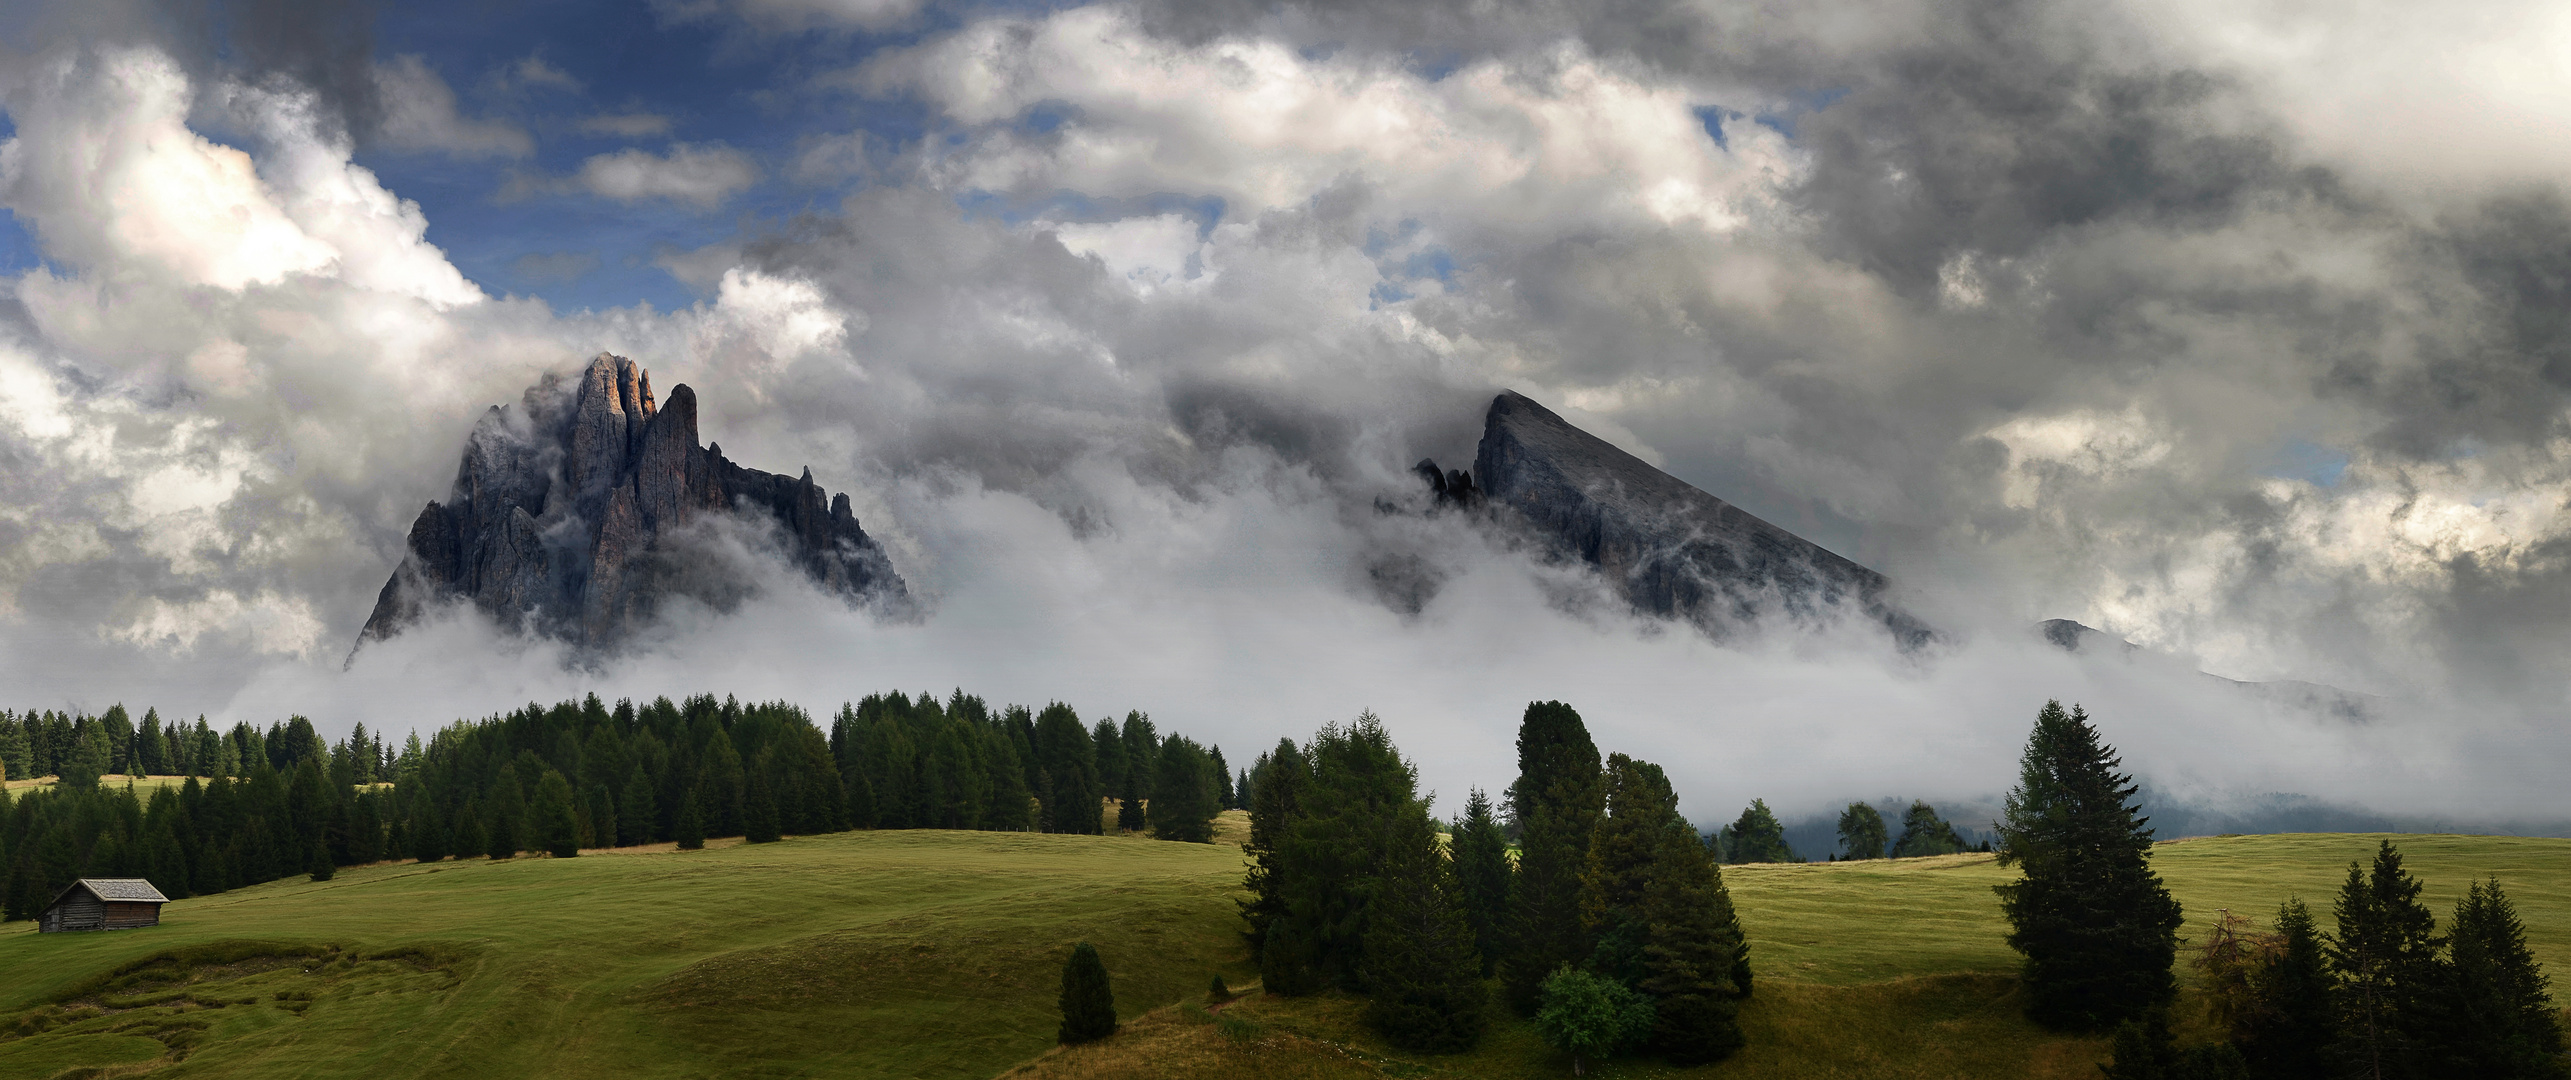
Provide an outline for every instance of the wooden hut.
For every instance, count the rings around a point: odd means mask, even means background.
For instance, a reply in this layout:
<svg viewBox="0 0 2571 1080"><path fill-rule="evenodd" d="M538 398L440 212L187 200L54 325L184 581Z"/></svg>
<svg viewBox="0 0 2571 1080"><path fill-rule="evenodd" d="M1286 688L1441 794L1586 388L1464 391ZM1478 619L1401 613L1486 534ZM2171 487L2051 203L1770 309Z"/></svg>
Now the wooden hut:
<svg viewBox="0 0 2571 1080"><path fill-rule="evenodd" d="M127 929L158 925L160 907L169 900L146 879L81 878L61 892L41 914L38 928L44 932Z"/></svg>

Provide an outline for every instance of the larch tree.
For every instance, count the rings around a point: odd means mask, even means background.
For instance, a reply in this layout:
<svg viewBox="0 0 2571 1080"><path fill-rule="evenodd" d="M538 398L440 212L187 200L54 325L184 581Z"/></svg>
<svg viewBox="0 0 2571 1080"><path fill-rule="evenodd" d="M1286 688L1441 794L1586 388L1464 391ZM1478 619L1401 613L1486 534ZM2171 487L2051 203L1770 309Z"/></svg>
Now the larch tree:
<svg viewBox="0 0 2571 1080"><path fill-rule="evenodd" d="M2007 796L2001 862L2022 869L2021 879L1995 887L2012 930L2007 941L2021 956L2027 1016L2045 1026L2065 1030L2103 1031L2168 1003L2176 993L2173 966L2182 911L2148 863L2152 832L2131 799L2137 791L2114 749L2104 744L2083 710L2053 701L2041 709L2022 757L2020 784Z"/></svg>

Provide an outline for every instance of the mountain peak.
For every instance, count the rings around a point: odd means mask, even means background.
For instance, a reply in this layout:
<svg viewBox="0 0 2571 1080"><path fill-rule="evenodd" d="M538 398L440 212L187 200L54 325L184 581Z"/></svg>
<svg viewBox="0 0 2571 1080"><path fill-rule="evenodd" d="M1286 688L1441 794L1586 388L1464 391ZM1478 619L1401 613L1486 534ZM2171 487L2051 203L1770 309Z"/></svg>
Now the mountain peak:
<svg viewBox="0 0 2571 1080"><path fill-rule="evenodd" d="M1594 565L1636 608L1657 615L1686 618L1710 630L1757 619L1776 607L1802 617L1847 603L1886 625L1905 649L1926 643L1931 633L1920 621L1890 605L1884 576L1698 489L1579 428L1525 395L1505 389L1491 401L1473 472L1482 498L1521 517L1560 552Z"/></svg>
<svg viewBox="0 0 2571 1080"><path fill-rule="evenodd" d="M844 493L832 499L815 484L808 465L798 480L738 466L698 443L696 395L684 384L671 388L666 406L656 402L647 372L628 359L601 352L571 381L549 372L525 393L519 412L495 405L476 422L446 502L429 502L412 526L404 559L387 581L359 643L393 637L441 601L468 600L504 626L568 640L585 651L609 650L651 620L667 598L685 596L722 610L759 587L742 567L709 573L709 563L724 558L705 542L706 527L747 526L821 586L854 602L907 600L906 588L879 545L862 531Z"/></svg>

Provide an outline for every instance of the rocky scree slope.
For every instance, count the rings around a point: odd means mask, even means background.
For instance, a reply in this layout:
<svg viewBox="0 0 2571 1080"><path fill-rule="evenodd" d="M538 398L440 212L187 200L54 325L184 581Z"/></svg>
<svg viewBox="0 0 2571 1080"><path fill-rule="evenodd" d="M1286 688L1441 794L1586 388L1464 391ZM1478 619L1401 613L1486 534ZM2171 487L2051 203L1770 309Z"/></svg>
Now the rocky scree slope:
<svg viewBox="0 0 2571 1080"><path fill-rule="evenodd" d="M687 385L674 386L665 405L656 404L647 373L629 360L602 353L570 385L553 372L527 391L518 411L493 405L470 435L448 500L428 503L410 530L406 555L384 587L357 645L394 636L441 602L465 598L506 628L567 640L586 653L609 650L652 621L665 599L681 595L723 611L759 589L758 574L736 557L741 546L771 543L818 585L857 604L904 605L908 592L879 544L862 530L845 495L827 496L806 468L800 480L739 466L698 441L696 398Z"/></svg>

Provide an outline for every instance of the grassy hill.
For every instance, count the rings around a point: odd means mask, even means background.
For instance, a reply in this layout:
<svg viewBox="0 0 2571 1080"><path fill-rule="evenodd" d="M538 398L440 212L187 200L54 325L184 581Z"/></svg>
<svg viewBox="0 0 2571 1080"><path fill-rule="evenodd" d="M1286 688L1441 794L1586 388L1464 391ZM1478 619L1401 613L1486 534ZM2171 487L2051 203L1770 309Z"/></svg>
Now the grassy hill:
<svg viewBox="0 0 2571 1080"><path fill-rule="evenodd" d="M40 936L22 922L0 932L0 1076L106 1075L203 1076L716 1076L989 1077L1024 1062L1021 1077L1561 1076L1569 1070L1520 1025L1503 1026L1471 1056L1422 1059L1390 1052L1361 1031L1353 1000L1247 998L1211 1013L1198 1004L1211 971L1244 985L1253 975L1235 933L1239 850L1117 838L884 831L795 839L774 845L352 868L328 883L287 882L171 904L155 930ZM1984 855L1881 863L1726 868L1753 942L1761 990L1744 1017L1754 1045L1742 1058L1687 1076L2094 1076L2102 1043L2049 1036L2022 1022L1991 885L2009 876ZM2205 839L2158 847L2155 862L2189 909L2194 935L2224 906L2265 917L2291 891L2325 910L2349 860L2371 855L2376 837L2330 835ZM2571 841L2472 837L2396 836L2442 915L2472 876L2498 873L2520 906L2539 957L2555 972L2571 971ZM1111 966L1129 1030L1097 1046L1050 1052L1060 958L1074 940L1095 941ZM1678 1075L1650 1064L1625 1063L1605 1076Z"/></svg>

